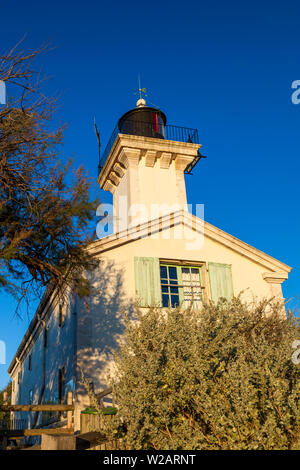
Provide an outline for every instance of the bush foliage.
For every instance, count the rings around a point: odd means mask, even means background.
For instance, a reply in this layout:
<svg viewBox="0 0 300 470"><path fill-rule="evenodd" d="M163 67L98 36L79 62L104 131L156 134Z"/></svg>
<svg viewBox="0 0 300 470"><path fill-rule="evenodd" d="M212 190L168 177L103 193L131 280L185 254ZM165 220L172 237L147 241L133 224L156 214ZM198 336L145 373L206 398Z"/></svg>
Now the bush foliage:
<svg viewBox="0 0 300 470"><path fill-rule="evenodd" d="M112 383L118 406L118 417L125 427L127 444L133 449L300 449L300 365L296 365L291 361L293 340L300 339L299 321L291 314L284 318L282 305L266 300L251 306L243 303L238 298L230 302L222 300L216 305L206 305L201 312L169 309L163 316L160 309L152 309L146 313L137 312L138 322L126 318L126 341L116 355L117 375Z"/></svg>
<svg viewBox="0 0 300 470"><path fill-rule="evenodd" d="M9 404L11 403L12 387L12 382L10 381L4 388L0 390L0 405L3 405L4 403L4 392L7 392L7 404ZM1 412L0 413L0 423L4 418L5 413Z"/></svg>

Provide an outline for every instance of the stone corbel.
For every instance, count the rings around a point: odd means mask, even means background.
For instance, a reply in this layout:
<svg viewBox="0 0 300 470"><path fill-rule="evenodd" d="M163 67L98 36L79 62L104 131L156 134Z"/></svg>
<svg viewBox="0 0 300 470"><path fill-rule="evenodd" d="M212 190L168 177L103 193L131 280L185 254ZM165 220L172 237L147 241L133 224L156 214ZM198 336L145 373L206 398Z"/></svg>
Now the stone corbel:
<svg viewBox="0 0 300 470"><path fill-rule="evenodd" d="M166 152L162 152L160 158L160 168L164 169L168 169L169 168L172 157L172 153Z"/></svg>
<svg viewBox="0 0 300 470"><path fill-rule="evenodd" d="M123 164L126 169L129 167L133 168L137 167L140 159L141 154L141 150L139 149L128 148L124 147L125 148L122 148L119 155L118 160L121 164Z"/></svg>
<svg viewBox="0 0 300 470"><path fill-rule="evenodd" d="M125 169L122 167L120 163L115 163L113 169L116 174L121 178L122 178L125 173Z"/></svg>
<svg viewBox="0 0 300 470"><path fill-rule="evenodd" d="M145 154L145 165L148 167L153 167L154 165L157 154L157 153L158 152L154 151L147 150Z"/></svg>
<svg viewBox="0 0 300 470"><path fill-rule="evenodd" d="M175 158L175 169L180 171L184 171L187 166L194 158L195 157L185 155L181 155L177 154Z"/></svg>
<svg viewBox="0 0 300 470"><path fill-rule="evenodd" d="M103 187L104 190L107 191L111 192L113 194L116 188L116 185L109 179L107 179L104 184Z"/></svg>
<svg viewBox="0 0 300 470"><path fill-rule="evenodd" d="M112 182L117 186L119 184L120 180L119 176L113 171L111 171L109 176Z"/></svg>

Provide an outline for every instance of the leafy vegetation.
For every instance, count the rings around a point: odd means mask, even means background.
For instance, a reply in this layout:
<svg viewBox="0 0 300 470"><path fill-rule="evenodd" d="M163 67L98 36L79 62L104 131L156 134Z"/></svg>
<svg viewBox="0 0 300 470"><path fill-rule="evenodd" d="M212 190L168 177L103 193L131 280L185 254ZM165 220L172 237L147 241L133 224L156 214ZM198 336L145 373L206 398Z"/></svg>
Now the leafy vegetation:
<svg viewBox="0 0 300 470"><path fill-rule="evenodd" d="M11 403L12 387L12 382L10 381L7 385L7 386L3 388L0 392L0 405L3 405L4 403L4 392L7 392L7 403L9 404ZM2 421L4 417L4 413L0 411L0 421Z"/></svg>
<svg viewBox="0 0 300 470"><path fill-rule="evenodd" d="M230 302L221 299L218 304L205 305L201 312L169 309L163 316L160 309L152 309L146 313L137 312L137 321L126 318L126 340L116 356L116 375L112 384L118 405L118 412L113 423L114 430L125 428L128 448L142 449L300 449L300 368L291 361L293 340L300 339L299 319L290 314L285 318L281 304L265 300L253 305L247 305L238 298Z"/></svg>
<svg viewBox="0 0 300 470"><path fill-rule="evenodd" d="M90 239L87 235L87 227L95 215L96 202L89 199L90 182L82 167L73 172L70 162L61 163L58 158L65 126L54 127L53 115L56 108L56 99L46 97L41 88L41 79L32 66L35 60L46 48L27 52L21 51L17 47L0 57L0 79L6 83L10 92L7 105L0 106L0 287L16 297L18 301L30 299L32 295L40 297L46 286L65 286L69 284L81 297L90 293L90 286L84 274L85 270L93 268L93 260L85 248L86 244Z"/></svg>

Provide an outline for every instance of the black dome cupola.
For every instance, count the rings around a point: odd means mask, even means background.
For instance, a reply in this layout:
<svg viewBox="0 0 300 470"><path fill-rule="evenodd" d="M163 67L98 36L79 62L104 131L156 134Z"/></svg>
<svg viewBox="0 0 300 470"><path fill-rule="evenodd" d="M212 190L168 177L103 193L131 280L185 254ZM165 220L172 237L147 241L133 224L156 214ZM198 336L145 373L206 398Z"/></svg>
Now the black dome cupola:
<svg viewBox="0 0 300 470"><path fill-rule="evenodd" d="M119 132L122 134L126 134L163 139L165 138L165 128L167 120L165 114L160 110L156 108L146 106L146 101L141 97L137 102L137 107L127 112L119 119L118 124Z"/></svg>

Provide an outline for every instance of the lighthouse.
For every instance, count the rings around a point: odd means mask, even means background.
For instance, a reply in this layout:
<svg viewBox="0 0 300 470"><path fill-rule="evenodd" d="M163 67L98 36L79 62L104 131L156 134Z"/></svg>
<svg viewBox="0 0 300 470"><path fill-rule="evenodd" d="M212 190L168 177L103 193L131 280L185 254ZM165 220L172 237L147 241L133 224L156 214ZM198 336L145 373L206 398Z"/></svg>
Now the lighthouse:
<svg viewBox="0 0 300 470"><path fill-rule="evenodd" d="M168 124L166 114L159 109L147 106L145 99L141 98L137 102L135 108L130 110L121 116L101 159L101 169L98 179L101 189L113 193L114 224L114 233L145 222L154 218L154 214L164 215L173 212L175 208L185 210L187 203L185 176L198 161L200 157L199 151L201 147L197 130Z"/></svg>

